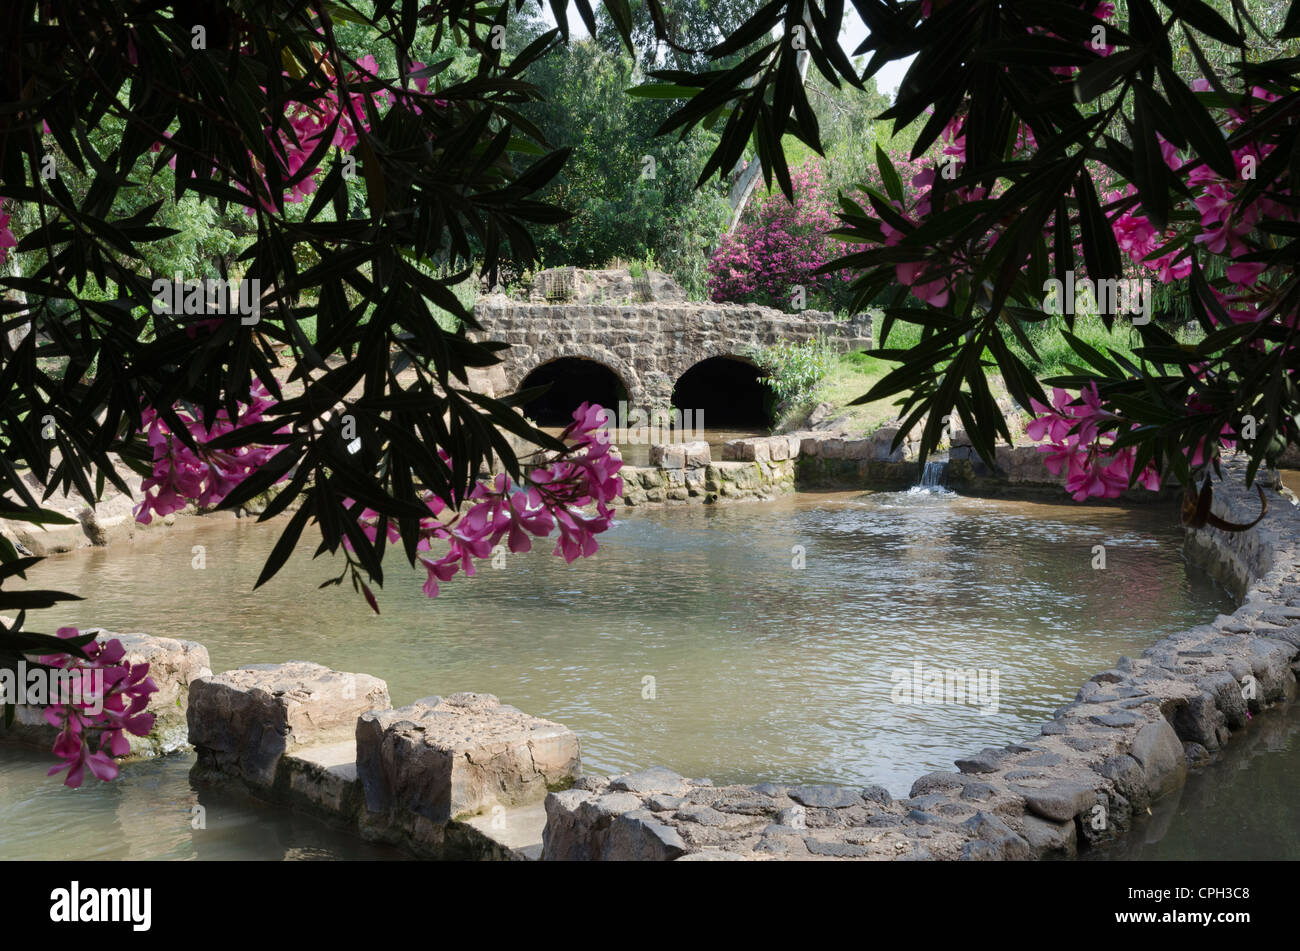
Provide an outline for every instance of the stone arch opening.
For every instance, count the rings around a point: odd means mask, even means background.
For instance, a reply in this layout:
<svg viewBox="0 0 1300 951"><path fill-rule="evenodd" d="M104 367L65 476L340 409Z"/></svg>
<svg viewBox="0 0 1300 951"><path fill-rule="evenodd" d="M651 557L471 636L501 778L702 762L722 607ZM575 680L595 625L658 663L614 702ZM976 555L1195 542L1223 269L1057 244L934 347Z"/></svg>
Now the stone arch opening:
<svg viewBox="0 0 1300 951"><path fill-rule="evenodd" d="M619 402L628 400L627 389L620 377L610 368L595 360L570 356L551 360L538 366L526 374L520 385L519 390L549 384L550 388L524 405L524 412L540 426L564 426L572 421L572 413L583 402L596 403L616 412Z"/></svg>
<svg viewBox="0 0 1300 951"><path fill-rule="evenodd" d="M689 368L677 381L672 398L673 405L682 410L703 411L705 423L709 428L738 429L768 428L772 422L773 401L771 391L762 383L766 373L750 361L735 356L717 356L703 360Z"/></svg>

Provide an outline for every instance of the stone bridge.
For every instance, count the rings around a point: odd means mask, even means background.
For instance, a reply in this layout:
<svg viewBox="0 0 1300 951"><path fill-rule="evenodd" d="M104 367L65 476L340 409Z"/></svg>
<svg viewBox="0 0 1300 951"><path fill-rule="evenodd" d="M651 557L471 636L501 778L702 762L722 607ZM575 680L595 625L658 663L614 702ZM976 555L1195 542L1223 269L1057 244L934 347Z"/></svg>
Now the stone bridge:
<svg viewBox="0 0 1300 951"><path fill-rule="evenodd" d="M656 409L669 407L677 384L689 370L714 357L753 365L753 350L783 341L800 342L823 338L844 350L871 347L871 317L867 315L839 322L831 313L807 310L790 315L764 306L687 301L680 289L657 271L639 283L625 272L588 272L572 270L571 288L558 294L547 286L552 270L539 275L529 302L521 302L496 293L480 299L474 313L485 330L470 334L473 339L499 340L511 345L489 375L489 387L498 396L522 388L534 372L558 361L591 361L607 369L617 378L630 406Z"/></svg>

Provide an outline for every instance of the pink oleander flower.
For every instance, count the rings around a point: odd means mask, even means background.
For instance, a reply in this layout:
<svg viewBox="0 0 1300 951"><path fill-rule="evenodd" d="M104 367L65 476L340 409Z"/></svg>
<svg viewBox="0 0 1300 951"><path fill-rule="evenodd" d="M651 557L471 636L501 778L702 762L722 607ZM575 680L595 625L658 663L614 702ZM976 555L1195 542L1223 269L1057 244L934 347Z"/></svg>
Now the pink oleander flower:
<svg viewBox="0 0 1300 951"><path fill-rule="evenodd" d="M132 664L125 660L125 651L120 641L113 639L106 642L92 641L83 647L87 660L64 654L42 656L40 663L72 672L70 696L61 696L43 711L46 721L60 730L51 750L64 762L49 769L48 776L67 771L63 784L75 788L82 784L87 770L100 781L114 780L119 770L114 758L129 754L130 748L125 735L147 736L154 726L155 716L146 711L150 695L159 689L149 675L149 664ZM64 627L56 632L59 637L70 638L80 635L77 628Z"/></svg>
<svg viewBox="0 0 1300 951"><path fill-rule="evenodd" d="M418 560L427 571L422 590L429 597L437 597L443 584L460 572L474 576L477 562L488 558L503 541L511 553L531 551L533 538L547 537L559 529L554 554L563 556L567 562L594 554L599 547L594 536L609 529L615 512L609 505L622 494L621 459L610 454L611 444L606 426L607 412L599 405L584 403L573 412L573 421L559 437L569 445L568 454L529 468L522 484L513 483L504 473L477 483L456 513L430 492L424 497L431 514L419 521ZM377 538L379 514L367 508L358 515L364 533L372 542ZM391 522L386 530L390 541L400 541L400 531ZM447 546L440 557L434 557L434 544ZM345 539L344 545L350 552L353 546Z"/></svg>
<svg viewBox="0 0 1300 951"><path fill-rule="evenodd" d="M0 264L4 264L7 259L9 253L9 249L16 247L17 242L12 232L9 227L10 215L6 214L0 213ZM5 200L0 196L0 204Z"/></svg>
<svg viewBox="0 0 1300 951"><path fill-rule="evenodd" d="M241 427L262 421L264 412L274 404L261 382L255 383L248 401L235 420L231 421L225 409L220 409L209 428L183 408L175 411L199 447L197 454L176 437L158 412L151 407L144 410L142 420L148 443L153 448L153 474L142 482L143 500L135 509L136 521L148 525L155 515L168 515L193 503L203 508L216 505L240 483L267 462L282 447L253 445L230 449L213 449L206 444Z"/></svg>
<svg viewBox="0 0 1300 951"><path fill-rule="evenodd" d="M1055 387L1051 407L1031 399L1031 408L1036 415L1026 427L1026 435L1035 442L1047 442L1037 448L1045 454L1044 465L1053 474L1066 476L1065 488L1077 502L1091 497L1116 498L1130 485L1136 454L1134 447L1119 449L1114 447L1114 438L1102 424L1112 424L1117 419L1102 404L1097 387L1094 382L1074 398L1065 390ZM1160 476L1153 466L1147 466L1138 475L1136 481L1145 488L1154 491L1160 488Z"/></svg>

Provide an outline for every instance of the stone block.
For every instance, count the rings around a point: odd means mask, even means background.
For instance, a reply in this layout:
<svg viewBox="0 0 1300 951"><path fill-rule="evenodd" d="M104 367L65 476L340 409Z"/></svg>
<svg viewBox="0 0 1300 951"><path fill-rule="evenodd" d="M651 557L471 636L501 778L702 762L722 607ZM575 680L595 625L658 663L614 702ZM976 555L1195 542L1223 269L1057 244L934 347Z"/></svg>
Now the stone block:
<svg viewBox="0 0 1300 951"><path fill-rule="evenodd" d="M387 708L390 704L386 682L370 675L339 672L314 663L294 661L283 664L252 665L194 681L191 685L187 715L190 741L196 749L202 770L238 777L254 788L272 788L282 756L306 746L344 741L355 733L358 716L371 710Z"/></svg>
<svg viewBox="0 0 1300 951"><path fill-rule="evenodd" d="M543 835L542 859L566 861L671 861L687 853L687 845L678 832L649 809L642 808L638 795L625 792L597 795L584 791L571 790L552 794L546 800L547 823Z"/></svg>
<svg viewBox="0 0 1300 951"><path fill-rule="evenodd" d="M667 469L684 469L685 461L684 446L678 442L669 444L652 444L649 448L649 463L653 466L657 466Z"/></svg>
<svg viewBox="0 0 1300 951"><path fill-rule="evenodd" d="M408 813L436 824L485 812L497 805L508 807L544 800L549 789L569 786L581 771L578 738L565 726L520 712L489 694L461 693L445 698L427 698L401 709L366 712L356 723L357 765L368 812L386 814L402 825Z"/></svg>
<svg viewBox="0 0 1300 951"><path fill-rule="evenodd" d="M1174 791L1182 785L1186 777L1186 760L1181 741L1169 723L1162 718L1143 727L1133 740L1131 755L1142 766L1147 789L1152 801Z"/></svg>
<svg viewBox="0 0 1300 951"><path fill-rule="evenodd" d="M705 441L700 440L683 443L655 444L649 447L649 461L652 466L658 466L669 469L696 468L707 466L712 459L709 444Z"/></svg>
<svg viewBox="0 0 1300 951"><path fill-rule="evenodd" d="M770 445L767 439L762 437L756 437L729 441L723 445L723 461L759 461L764 462L771 461Z"/></svg>
<svg viewBox="0 0 1300 951"><path fill-rule="evenodd" d="M155 724L149 735L141 738L126 733L132 756L150 756L164 754L187 748L187 709L191 684L203 677L212 676L207 648L199 643L137 633L117 633L99 630L96 639L101 643L117 639L125 650L125 659L132 664L148 663L150 676L159 689L150 696L147 711L155 715ZM46 721L42 709L16 705L13 725L7 734L20 741L49 746L58 731ZM6 729L0 724L0 735L6 735Z"/></svg>

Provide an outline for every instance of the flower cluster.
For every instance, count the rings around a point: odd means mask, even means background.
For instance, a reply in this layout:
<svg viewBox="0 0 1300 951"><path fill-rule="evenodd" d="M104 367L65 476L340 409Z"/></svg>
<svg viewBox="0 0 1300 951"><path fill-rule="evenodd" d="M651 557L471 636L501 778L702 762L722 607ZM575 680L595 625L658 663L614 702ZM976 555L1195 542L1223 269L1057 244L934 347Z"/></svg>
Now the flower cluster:
<svg viewBox="0 0 1300 951"><path fill-rule="evenodd" d="M7 259L10 248L14 248L17 242L9 226L10 216L9 214L0 213L0 265L4 264ZM0 205L5 200L0 196Z"/></svg>
<svg viewBox="0 0 1300 951"><path fill-rule="evenodd" d="M943 210L952 203L964 204L995 196L993 192L982 186L950 188L939 191L935 186L939 177L955 177L948 169L959 170L966 157L965 117L958 116L948 123L941 136L943 160L939 165L920 169L904 181L913 189L906 196L910 205L894 199L890 204L914 228L931 215ZM957 249L941 264L925 259L895 264L896 280L909 288L912 295L938 309L948 304L956 274L973 270L981 254L998 239L994 233L983 242L966 249ZM907 234L883 219L880 223L886 246L897 246ZM1033 134L1024 128L1018 140L1018 149L1023 150L1033 146Z"/></svg>
<svg viewBox="0 0 1300 951"><path fill-rule="evenodd" d="M273 133L268 126L266 134L272 140L273 150L282 160L282 173L286 182L300 174L316 150L331 124L338 120L330 144L346 152L354 149L359 140L358 129L368 132L366 105L368 99L377 110L381 105L399 104L418 115L422 112L417 102L427 98L428 78L413 79L414 91L406 94L393 93L381 88L368 92L350 91L361 85L376 82L380 70L373 55L367 54L356 61L360 71L347 73L349 92L345 95L337 90L331 90L309 104L291 102L284 117L289 128ZM289 187L284 197L290 203L299 203L315 192L317 185L311 169ZM273 211L270 186L260 165L255 160L253 165L263 172L263 193L258 199L265 210ZM424 62L412 62L412 71L424 70ZM446 100L428 99L436 106L446 107ZM248 215L254 214L253 207L244 209Z"/></svg>
<svg viewBox="0 0 1300 951"><path fill-rule="evenodd" d="M851 279L849 272L816 274L824 264L843 252L843 246L825 234L838 226L824 172L818 162L810 161L790 173L795 203L791 205L779 191L759 204L754 219L739 226L734 234L724 236L708 263L710 294L713 300L746 302L757 300L785 307L795 286L802 286L807 294L830 289Z"/></svg>
<svg viewBox="0 0 1300 951"><path fill-rule="evenodd" d="M610 452L611 443L606 425L606 411L600 406L584 403L573 413L573 421L559 437L569 445L569 453L531 468L522 484L515 484L502 473L489 482L478 482L456 514L450 514L444 502L430 493L424 498L431 514L420 521L417 551L428 576L422 589L428 597L437 597L440 586L462 569L467 576L475 575L475 560L487 559L503 538L512 553L531 551L533 537L546 537L559 530L554 552L568 562L594 554L599 548L594 536L609 529L615 511L609 505L622 494L622 481L617 474L624 463ZM374 542L378 532L379 514L367 508L359 516L363 532ZM386 532L390 541L400 540L398 529L389 522ZM447 547L441 557L433 557L434 542Z"/></svg>
<svg viewBox="0 0 1300 951"><path fill-rule="evenodd" d="M1247 258L1260 251L1254 233L1261 219L1297 221L1300 217L1290 201L1290 190L1279 183L1247 203L1241 194L1271 147L1245 141L1232 151L1234 163L1241 172L1241 178L1226 178L1203 163L1182 160L1175 146L1161 138L1159 142L1164 162L1188 184L1199 221L1191 242L1226 260L1224 288L1210 286L1211 292L1233 323L1282 317L1269 307L1270 291L1263 277L1267 265ZM1095 384L1074 402L1059 388L1050 408L1034 402L1033 409L1040 414L1027 428L1030 439L1049 441L1039 449L1049 454L1046 463L1056 474L1069 467L1068 487L1077 500L1091 496L1114 497L1126 486L1132 470L1134 452L1109 449L1097 433L1098 421L1117 418L1102 411ZM1121 249L1133 260L1153 271L1162 283L1189 276L1192 270L1191 248L1176 240L1177 231L1157 229L1136 203L1121 201L1137 193L1130 184L1123 190L1106 194L1107 201L1122 209L1111 215L1111 226ZM1204 440L1186 452L1192 467L1203 465L1213 452ZM1229 109L1223 123L1226 134L1235 131L1247 117L1245 109ZM1248 98L1250 106L1267 103L1278 97L1255 87ZM1219 447L1234 447L1236 433L1226 425L1217 438ZM1159 480L1150 468L1139 475L1139 482L1148 488L1158 488ZM1187 402L1188 414L1213 410L1193 396ZM1209 89L1205 80L1193 82L1193 89ZM1200 376L1205 368L1191 368Z"/></svg>
<svg viewBox="0 0 1300 951"><path fill-rule="evenodd" d="M1055 388L1051 407L1031 399L1032 408L1038 415L1027 425L1027 436L1036 442L1046 440L1048 444L1039 446L1039 451L1048 455L1043 464L1055 475L1067 474L1066 488L1077 502L1091 497L1116 498L1130 485L1136 454L1135 447L1116 448L1111 430L1117 418L1103 409L1096 384L1083 389L1076 400L1064 389ZM1147 465L1138 475L1138 483L1154 492L1160 488L1160 477L1154 467Z"/></svg>
<svg viewBox="0 0 1300 951"><path fill-rule="evenodd" d="M149 664L130 664L120 641L113 639L106 642L91 641L82 648L88 659L84 660L69 654L58 654L40 657L41 663L70 672L68 693L46 707L44 717L48 723L59 729L52 751L63 762L50 768L48 776L67 770L63 784L75 788L82 784L87 768L98 780L109 781L118 775L118 767L114 759L129 753L129 743L124 733L146 737L154 726L154 715L145 711L151 694L159 689L149 675ZM57 631L58 636L66 639L79 636L78 628L64 627Z"/></svg>
<svg viewBox="0 0 1300 951"><path fill-rule="evenodd" d="M1232 322L1246 322L1274 315L1265 305L1270 293L1266 283L1260 280L1266 269L1266 263L1246 259L1262 250L1253 235L1260 220L1300 221L1289 187L1277 182L1247 203L1242 193L1274 146L1247 141L1232 150L1233 163L1239 174L1228 179L1201 162L1184 161L1170 142L1158 138L1165 165L1185 179L1200 224L1192 241L1212 254L1226 258L1226 290L1211 286L1211 291ZM1180 243L1157 254L1175 235L1174 230L1158 231L1139 208L1131 203L1112 217L1112 228L1121 246L1135 260L1155 272L1162 283L1189 276L1192 266L1190 249ZM1222 125L1225 135L1232 135L1247 118L1249 108L1263 107L1279 97L1257 86L1250 91L1247 108L1227 110ZM1106 196L1112 202L1136 194L1131 185L1123 192ZM1211 88L1206 80L1195 80L1190 87L1203 92Z"/></svg>
<svg viewBox="0 0 1300 951"><path fill-rule="evenodd" d="M210 427L204 425L197 414L178 407L175 413L185 425L199 448L197 453L175 435L160 414L151 407L144 410L142 420L148 443L153 448L153 474L143 481L144 500L134 509L137 521L149 525L154 515L166 515L181 509L191 502L203 507L215 506L235 487L279 451L279 446L250 445L231 449L215 449L206 444L241 427L262 421L263 415L273 404L270 394L258 382L233 421L224 408L218 410Z"/></svg>

